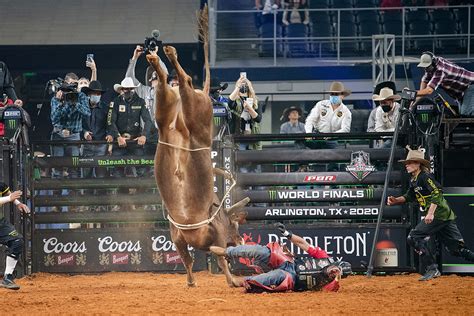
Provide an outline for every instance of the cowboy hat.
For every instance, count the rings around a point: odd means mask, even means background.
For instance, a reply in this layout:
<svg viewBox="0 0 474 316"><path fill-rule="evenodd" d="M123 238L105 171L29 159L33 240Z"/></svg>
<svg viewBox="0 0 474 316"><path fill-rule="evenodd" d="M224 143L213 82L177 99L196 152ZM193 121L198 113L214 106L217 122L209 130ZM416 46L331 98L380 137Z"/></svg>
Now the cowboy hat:
<svg viewBox="0 0 474 316"><path fill-rule="evenodd" d="M220 82L220 80L216 78L211 78L210 87L210 91L215 91L219 90L223 91L228 87L228 83L224 83Z"/></svg>
<svg viewBox="0 0 474 316"><path fill-rule="evenodd" d="M326 91L326 93L341 93L345 96L347 96L351 94L351 90L345 88L342 82L336 81L335 81L331 83L329 90Z"/></svg>
<svg viewBox="0 0 474 316"><path fill-rule="evenodd" d="M381 89L379 94L374 94L372 97L373 100L376 101L392 100L397 101L401 99L402 98L398 95L394 95L393 92L393 90L387 87Z"/></svg>
<svg viewBox="0 0 474 316"><path fill-rule="evenodd" d="M98 81L91 81L89 85L90 86L84 87L80 91L86 94L90 93L91 92L99 92L102 94L107 90L102 90L102 87L100 82Z"/></svg>
<svg viewBox="0 0 474 316"><path fill-rule="evenodd" d="M288 115L293 111L297 111L300 117L299 119L302 119L303 113L303 109L302 111L301 107L295 106L291 106L286 108L285 108L282 113L282 116L280 117L280 121L284 121L288 120Z"/></svg>
<svg viewBox="0 0 474 316"><path fill-rule="evenodd" d="M115 84L114 86L114 90L117 92L121 92L119 91L125 88L126 89L133 89L138 87L138 85L135 85L133 80L131 77L127 77L123 79L120 84Z"/></svg>
<svg viewBox="0 0 474 316"><path fill-rule="evenodd" d="M430 168L430 162L424 158L425 149L421 147L415 150L413 150L408 146L405 147L409 150L407 156L405 160L399 160L400 163L406 164L410 162L417 162L424 166L428 168Z"/></svg>

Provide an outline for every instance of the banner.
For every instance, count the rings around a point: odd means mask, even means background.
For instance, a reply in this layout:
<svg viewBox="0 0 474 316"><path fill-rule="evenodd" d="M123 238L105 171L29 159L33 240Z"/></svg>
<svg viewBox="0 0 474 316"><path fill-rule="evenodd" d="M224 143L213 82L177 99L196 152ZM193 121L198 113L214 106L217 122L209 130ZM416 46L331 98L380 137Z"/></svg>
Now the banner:
<svg viewBox="0 0 474 316"><path fill-rule="evenodd" d="M116 271L148 271L181 272L185 271L181 258L171 240L168 230L161 230L111 231L101 230L103 231L83 230L37 230L34 240L33 267L35 272L49 272L82 273ZM205 270L207 266L205 252L197 251L190 248L190 252L194 259L193 271Z"/></svg>
<svg viewBox="0 0 474 316"><path fill-rule="evenodd" d="M375 231L375 225L356 225L348 227L309 226L300 225L296 226L287 225L287 229L300 236L311 245L320 247L336 260L342 260L350 262L354 270L363 270L362 261L368 264ZM383 225L380 232L376 249L375 267L380 269L389 268L408 269L409 265L406 241L406 237L408 232L408 227L401 225ZM246 244L259 244L264 245L270 242L278 242L285 243L291 252L296 255L302 255L304 252L299 248L288 241L286 237L282 237L276 229L270 225L264 228L243 225L240 229L241 234L244 239ZM237 274L237 270L248 270L248 268L242 264L246 260L238 260L233 264L233 269Z"/></svg>

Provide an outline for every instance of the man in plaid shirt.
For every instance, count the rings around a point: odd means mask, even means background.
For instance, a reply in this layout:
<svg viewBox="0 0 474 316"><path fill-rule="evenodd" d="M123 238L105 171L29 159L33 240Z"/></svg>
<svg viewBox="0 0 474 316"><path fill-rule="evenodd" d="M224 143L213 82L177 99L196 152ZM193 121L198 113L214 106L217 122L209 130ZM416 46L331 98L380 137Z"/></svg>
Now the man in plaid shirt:
<svg viewBox="0 0 474 316"><path fill-rule="evenodd" d="M421 80L420 89L418 92L418 96L422 96L429 95L438 88L442 88L446 93L459 102L460 106L460 114L467 116L474 116L474 72L469 71L441 57L435 56L430 52L424 52L421 57L418 66L425 69L425 73Z"/></svg>

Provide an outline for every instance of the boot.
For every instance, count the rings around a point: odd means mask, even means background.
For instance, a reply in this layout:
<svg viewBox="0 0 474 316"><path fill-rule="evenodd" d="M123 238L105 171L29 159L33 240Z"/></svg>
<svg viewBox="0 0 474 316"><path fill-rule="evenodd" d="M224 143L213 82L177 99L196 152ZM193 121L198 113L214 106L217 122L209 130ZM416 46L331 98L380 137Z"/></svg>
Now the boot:
<svg viewBox="0 0 474 316"><path fill-rule="evenodd" d="M0 288L4 288L12 290L19 290L20 288L21 287L14 282L14 277L12 274L8 274L4 276L3 280L0 284Z"/></svg>
<svg viewBox="0 0 474 316"><path fill-rule="evenodd" d="M441 274L439 270L438 271L437 266L438 265L434 264L429 266L428 267L425 273L419 280L420 281L427 281L440 276Z"/></svg>
<svg viewBox="0 0 474 316"><path fill-rule="evenodd" d="M210 248L209 248L211 252L218 256L224 256L226 255L225 251L226 249L221 247L215 246L210 246Z"/></svg>
<svg viewBox="0 0 474 316"><path fill-rule="evenodd" d="M461 256L461 257L468 261L473 262L474 262L474 252L473 252L467 248L463 248L459 251Z"/></svg>

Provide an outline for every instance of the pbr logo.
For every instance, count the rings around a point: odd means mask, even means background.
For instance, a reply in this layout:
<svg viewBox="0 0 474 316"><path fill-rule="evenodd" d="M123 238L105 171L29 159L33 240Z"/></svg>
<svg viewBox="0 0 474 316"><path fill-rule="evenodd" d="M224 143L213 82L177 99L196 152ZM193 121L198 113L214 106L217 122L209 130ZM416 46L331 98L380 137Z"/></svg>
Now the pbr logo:
<svg viewBox="0 0 474 316"><path fill-rule="evenodd" d="M370 164L370 157L368 152L361 151L351 153L351 161L350 165L346 167L346 171L350 172L357 180L362 181L366 177L372 172L376 170L374 166Z"/></svg>

